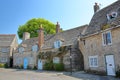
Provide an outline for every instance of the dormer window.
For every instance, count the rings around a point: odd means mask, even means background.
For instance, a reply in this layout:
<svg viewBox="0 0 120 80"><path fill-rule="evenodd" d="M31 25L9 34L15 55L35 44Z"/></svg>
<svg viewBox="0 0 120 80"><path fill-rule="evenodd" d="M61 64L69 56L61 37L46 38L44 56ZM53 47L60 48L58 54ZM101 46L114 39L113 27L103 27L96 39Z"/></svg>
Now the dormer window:
<svg viewBox="0 0 120 80"><path fill-rule="evenodd" d="M38 50L38 45L33 45L32 47L32 51L35 52L39 51Z"/></svg>
<svg viewBox="0 0 120 80"><path fill-rule="evenodd" d="M57 41L55 41L54 44L54 48L60 48L62 44L63 43L59 40Z"/></svg>
<svg viewBox="0 0 120 80"><path fill-rule="evenodd" d="M19 48L19 52L21 55L24 51L24 48L22 47Z"/></svg>
<svg viewBox="0 0 120 80"><path fill-rule="evenodd" d="M107 19L110 20L117 17L117 12L112 12L108 14L107 15Z"/></svg>

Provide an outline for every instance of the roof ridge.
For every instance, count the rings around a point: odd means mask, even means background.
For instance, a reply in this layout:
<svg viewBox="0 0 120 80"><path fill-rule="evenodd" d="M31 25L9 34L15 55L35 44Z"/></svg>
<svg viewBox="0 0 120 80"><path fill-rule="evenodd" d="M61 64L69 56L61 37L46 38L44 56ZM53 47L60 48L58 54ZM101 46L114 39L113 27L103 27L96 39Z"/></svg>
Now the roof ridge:
<svg viewBox="0 0 120 80"><path fill-rule="evenodd" d="M88 24L87 24L73 28L69 29L59 33L58 34L62 33L73 30L79 28L80 28L88 26Z"/></svg>

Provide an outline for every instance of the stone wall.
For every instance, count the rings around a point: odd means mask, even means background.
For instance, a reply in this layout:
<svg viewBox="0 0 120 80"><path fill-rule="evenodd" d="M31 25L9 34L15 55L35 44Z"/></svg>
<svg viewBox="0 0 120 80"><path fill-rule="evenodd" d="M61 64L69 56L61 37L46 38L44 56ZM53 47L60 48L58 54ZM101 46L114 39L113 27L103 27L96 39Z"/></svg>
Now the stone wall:
<svg viewBox="0 0 120 80"><path fill-rule="evenodd" d="M82 53L80 51L77 46L77 44L76 44L71 47L71 52L72 60L70 64L70 49L63 57L63 61L65 68L65 70L70 71L71 70L71 66L72 64L72 69L73 71L84 70L83 57ZM77 42L76 41L76 43L77 43Z"/></svg>
<svg viewBox="0 0 120 80"><path fill-rule="evenodd" d="M37 65L37 57L38 53L30 51L31 52L25 52L21 54L19 53L15 53L13 56L13 64L14 62L13 66L19 66L24 65L24 58L27 58L28 60L28 65L32 68Z"/></svg>
<svg viewBox="0 0 120 80"><path fill-rule="evenodd" d="M117 28L115 29L110 30L112 35L112 45L103 46L102 43L102 33L99 33L95 35L91 36L85 38L80 40L79 47L80 48L82 53L83 53L84 59L84 66L85 70L92 69L90 70L102 71L106 71L105 55L110 54L114 55L115 65L116 70L119 65L120 67L120 57L119 59L120 55L120 35L119 37L120 32L120 28ZM94 67L94 68L89 67L89 62L88 57L91 56L96 56L94 55L98 55L98 67ZM84 39L85 41L85 46L84 43Z"/></svg>

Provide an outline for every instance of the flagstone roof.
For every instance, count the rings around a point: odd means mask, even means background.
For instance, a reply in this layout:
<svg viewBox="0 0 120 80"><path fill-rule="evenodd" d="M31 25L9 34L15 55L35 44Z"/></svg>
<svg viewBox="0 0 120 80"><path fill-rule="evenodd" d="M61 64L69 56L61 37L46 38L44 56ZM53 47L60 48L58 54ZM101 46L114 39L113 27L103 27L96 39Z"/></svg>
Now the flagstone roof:
<svg viewBox="0 0 120 80"><path fill-rule="evenodd" d="M14 34L0 34L0 46L10 46L15 38L17 36Z"/></svg>
<svg viewBox="0 0 120 80"><path fill-rule="evenodd" d="M85 33L85 35L94 34L92 33L99 32L101 29L101 27L107 24L108 24L112 27L115 27L116 25L120 25L120 0L117 1L110 5L100 10L94 14L91 20L87 29ZM107 14L112 12L117 12L118 15L117 16L115 19L109 20L107 18Z"/></svg>
<svg viewBox="0 0 120 80"><path fill-rule="evenodd" d="M84 31L88 25L82 25L84 26L79 26L79 27L64 31L59 33L48 35L45 36L45 41L43 47L42 45L42 49L47 49L54 48L54 42L58 40L61 40L62 42L62 46L66 46L74 44L74 40L75 42L76 38L77 40L80 35L81 34L82 34L86 31ZM25 49L25 51L30 51L31 50L33 45L38 44L38 37L34 37L36 38L32 38L22 41L22 42L19 46L19 47L23 46Z"/></svg>

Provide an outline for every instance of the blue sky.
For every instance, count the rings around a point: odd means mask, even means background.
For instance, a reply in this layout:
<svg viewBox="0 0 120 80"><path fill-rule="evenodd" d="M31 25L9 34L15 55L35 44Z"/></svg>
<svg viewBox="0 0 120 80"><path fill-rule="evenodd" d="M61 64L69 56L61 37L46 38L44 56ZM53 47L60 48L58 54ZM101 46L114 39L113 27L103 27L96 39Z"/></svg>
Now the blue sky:
<svg viewBox="0 0 120 80"><path fill-rule="evenodd" d="M64 30L65 30L77 27L78 26L86 24L89 24L90 20L93 15L93 6L95 2L99 2L97 3L101 4L101 9L106 6L118 0L0 0L0 34L17 34L18 27L23 24L30 19L35 18L44 18L54 23L56 23L58 21L63 29Z"/></svg>

